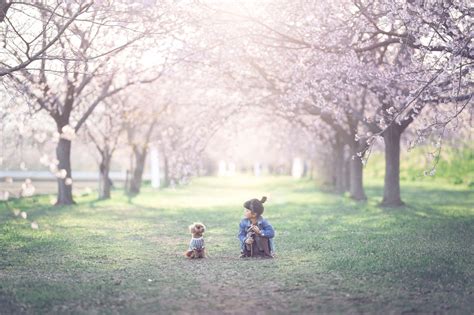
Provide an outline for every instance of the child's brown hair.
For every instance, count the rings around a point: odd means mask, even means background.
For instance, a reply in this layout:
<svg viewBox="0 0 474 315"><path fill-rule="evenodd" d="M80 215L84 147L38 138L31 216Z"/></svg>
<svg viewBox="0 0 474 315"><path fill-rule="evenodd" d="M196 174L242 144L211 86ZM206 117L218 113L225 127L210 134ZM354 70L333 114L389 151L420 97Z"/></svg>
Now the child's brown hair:
<svg viewBox="0 0 474 315"><path fill-rule="evenodd" d="M260 216L263 214L264 210L263 204L267 199L266 195L265 197L264 195L260 200L256 199L252 199L245 202L243 206L247 209L258 215L256 216Z"/></svg>

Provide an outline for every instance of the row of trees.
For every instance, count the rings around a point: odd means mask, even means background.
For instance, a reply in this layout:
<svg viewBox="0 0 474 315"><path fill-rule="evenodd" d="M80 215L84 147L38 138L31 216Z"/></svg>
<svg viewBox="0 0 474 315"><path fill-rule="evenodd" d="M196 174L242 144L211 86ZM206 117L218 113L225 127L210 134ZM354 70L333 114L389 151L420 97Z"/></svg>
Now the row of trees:
<svg viewBox="0 0 474 315"><path fill-rule="evenodd" d="M462 1L445 1L440 7L437 3L422 1L371 1L351 0L330 3L309 1L292 2L270 1L259 11L238 3L235 7L212 7L216 15L239 27L233 34L226 29L221 35L228 38L230 45L225 49L235 49L237 34L247 34L238 45L237 57L248 71L240 80L249 82L262 93L272 93L261 106L273 106L273 111L280 111L292 121L302 121L316 133L323 134L332 152L329 157L334 163L336 190L345 191L344 182L349 182L350 195L357 200L367 199L363 187L363 165L374 142L380 138L385 145L385 184L382 204L388 206L402 206L399 177L401 136L411 124L417 130L412 144L422 143L431 135L442 136L447 125L458 119L466 108L472 110L473 83L472 72L474 54L472 47L472 19L468 5ZM344 148L350 151L349 167L344 167ZM349 168L349 174L342 173Z"/></svg>
<svg viewBox="0 0 474 315"><path fill-rule="evenodd" d="M50 157L50 168L58 177L58 204L72 204L71 142L77 133L95 145L100 158L101 198L110 197L109 171L114 152L120 144L129 147L132 154L127 190L133 194L139 193L149 144L157 145L165 159L166 182L178 182L198 173L206 146L214 134L222 129L225 122L241 125L249 116L262 114L302 131L295 133L309 149L305 151L311 161L323 157L333 172L328 176L338 193L348 190L354 199L364 201L363 168L375 143L384 142L386 164L383 205L398 206L402 204L399 178L401 135L411 129L413 146L435 137L442 137L444 130L455 122L462 122L463 115L472 109L473 79L472 14L464 1L447 1L439 5L427 1L345 0L331 3L310 1L243 1L202 1L198 3L137 1L131 4L122 1L68 2L45 1L33 4L0 1L0 26L6 54L2 54L0 74L7 93L29 105L25 115L36 117L46 114L58 135L55 159ZM15 112L10 103L4 102L2 116ZM294 146L295 141L287 141L287 146Z"/></svg>
<svg viewBox="0 0 474 315"><path fill-rule="evenodd" d="M87 135L95 142L102 157L100 168L102 177L106 175L114 147L109 147L109 139L117 136L111 128L117 127L116 123L130 123L131 119L122 121L123 115L134 111L133 106L112 104L112 97L117 96L116 101L124 97L124 92L137 86L156 82L167 70L167 66L175 61L173 37L181 31L179 18L184 18L177 14L181 9L178 5L161 3L158 7L146 2L131 4L115 1L88 2L78 1L47 1L33 4L5 2L2 6L4 48L10 53L3 56L1 74L8 77L4 82L7 92L20 91L29 108L28 115L46 112L59 135L56 148L56 157L49 157L51 171L58 176L58 204L70 204L74 202L72 195L71 142L88 121ZM101 185L104 189L100 196L108 196L108 187ZM141 151L135 144L134 150L139 160ZM106 139L99 139L97 133L102 134ZM150 54L157 54L158 58L150 58ZM95 113L99 106L105 107L99 112ZM42 125L34 129L49 129ZM127 130L131 130L136 126L129 126ZM141 103L140 110L146 106ZM11 108L5 108L6 114Z"/></svg>

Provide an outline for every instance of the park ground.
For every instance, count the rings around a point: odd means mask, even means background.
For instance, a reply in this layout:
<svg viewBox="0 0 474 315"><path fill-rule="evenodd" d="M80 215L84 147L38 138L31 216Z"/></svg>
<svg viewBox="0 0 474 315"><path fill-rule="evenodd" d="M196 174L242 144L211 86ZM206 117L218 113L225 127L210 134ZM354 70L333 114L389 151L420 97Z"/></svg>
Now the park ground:
<svg viewBox="0 0 474 315"><path fill-rule="evenodd" d="M348 198L317 189L313 181L293 179L289 177L235 177L231 178L198 178L186 187L153 191L148 187L137 197L128 200L120 190L114 192L112 200L97 202L95 194L76 197L77 205L69 207L52 207L49 196L39 196L0 204L0 314L33 314L56 313L97 314L238 313L276 314L281 313L381 313L385 314L438 313L472 314L474 309L474 189L464 186L433 182L402 182L402 196L407 206L395 209L377 207L383 190L381 181L366 182L368 198L367 203L357 203ZM265 214L276 230L276 259L239 259L239 248L236 236L244 200L268 195ZM206 239L209 255L207 259L191 261L182 257L190 238L186 227L194 221L201 221L207 225ZM14 208L27 212L27 220L13 214ZM38 230L31 227L32 221L38 224Z"/></svg>

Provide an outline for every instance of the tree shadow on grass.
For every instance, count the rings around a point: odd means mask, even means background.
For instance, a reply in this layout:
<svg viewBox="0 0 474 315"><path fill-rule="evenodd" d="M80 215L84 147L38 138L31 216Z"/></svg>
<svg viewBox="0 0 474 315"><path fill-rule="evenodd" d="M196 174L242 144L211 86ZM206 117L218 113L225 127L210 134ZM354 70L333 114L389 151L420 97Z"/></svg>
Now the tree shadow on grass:
<svg viewBox="0 0 474 315"><path fill-rule="evenodd" d="M402 183L401 192L402 200L406 203L404 207L398 207L401 209L407 208L408 209L417 209L424 208L433 210L433 209L443 205L453 206L463 208L470 209L474 203L474 190L464 189L466 190L461 190L449 188L441 189L435 189L422 186L412 185L405 187ZM379 199L380 201L383 194L383 187L379 185L367 185L365 189L369 197L374 200ZM394 209L398 208L380 207L387 210ZM474 214L473 210L470 214Z"/></svg>

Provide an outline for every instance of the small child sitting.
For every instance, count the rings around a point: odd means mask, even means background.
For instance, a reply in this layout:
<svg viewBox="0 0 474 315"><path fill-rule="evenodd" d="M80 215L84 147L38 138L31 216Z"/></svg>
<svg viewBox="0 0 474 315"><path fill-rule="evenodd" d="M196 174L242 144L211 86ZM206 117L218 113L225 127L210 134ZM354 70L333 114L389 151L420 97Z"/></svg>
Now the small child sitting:
<svg viewBox="0 0 474 315"><path fill-rule="evenodd" d="M244 204L244 217L241 221L239 227L239 232L238 237L240 242L241 252L240 258L247 257L259 256L268 257L274 257L274 247L273 240L275 233L273 228L269 222L261 216L264 211L263 203L268 199L264 196L261 200L255 199L248 200Z"/></svg>

